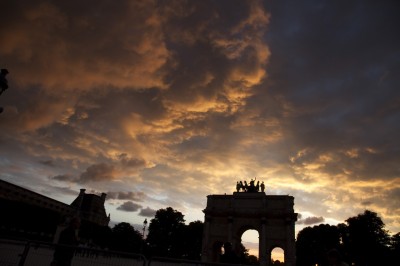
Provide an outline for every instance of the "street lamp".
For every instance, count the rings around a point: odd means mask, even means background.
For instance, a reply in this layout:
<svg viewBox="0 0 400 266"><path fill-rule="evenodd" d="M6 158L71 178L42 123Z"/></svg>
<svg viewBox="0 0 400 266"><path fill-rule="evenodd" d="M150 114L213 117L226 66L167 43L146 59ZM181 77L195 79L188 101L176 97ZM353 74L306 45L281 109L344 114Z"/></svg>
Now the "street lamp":
<svg viewBox="0 0 400 266"><path fill-rule="evenodd" d="M145 234L145 232L148 221L147 223L147 219L145 219L143 223L143 236L142 234L144 240Z"/></svg>
<svg viewBox="0 0 400 266"><path fill-rule="evenodd" d="M145 219L143 223L143 230L142 237L143 239L141 247L141 251L143 254L145 246L146 245L146 241L144 240L145 238L145 234L146 226L148 222L147 223L147 219Z"/></svg>

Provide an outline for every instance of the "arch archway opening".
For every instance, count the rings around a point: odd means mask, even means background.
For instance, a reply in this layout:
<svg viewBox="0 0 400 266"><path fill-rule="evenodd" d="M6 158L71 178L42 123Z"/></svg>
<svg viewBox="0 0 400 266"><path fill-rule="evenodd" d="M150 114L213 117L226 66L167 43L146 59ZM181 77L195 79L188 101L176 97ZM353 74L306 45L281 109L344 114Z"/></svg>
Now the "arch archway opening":
<svg viewBox="0 0 400 266"><path fill-rule="evenodd" d="M259 256L259 234L257 230L252 229L248 229L242 234L241 238L241 242L245 249L248 250L248 255L253 257L253 260L256 259L258 260Z"/></svg>
<svg viewBox="0 0 400 266"><path fill-rule="evenodd" d="M271 265L276 266L283 266L285 265L284 256L284 251L283 249L279 247L275 247L271 252Z"/></svg>

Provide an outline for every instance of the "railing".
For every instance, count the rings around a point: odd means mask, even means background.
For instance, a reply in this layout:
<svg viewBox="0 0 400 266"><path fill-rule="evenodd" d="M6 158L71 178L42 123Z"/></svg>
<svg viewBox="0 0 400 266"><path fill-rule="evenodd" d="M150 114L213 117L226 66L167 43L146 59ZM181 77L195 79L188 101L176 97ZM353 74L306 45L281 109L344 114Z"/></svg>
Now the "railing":
<svg viewBox="0 0 400 266"><path fill-rule="evenodd" d="M215 263L210 263L198 261L157 257L146 259L145 255L132 253L116 252L100 249L81 247L76 247L71 266L170 266L174 265L187 266L228 266L231 264ZM52 243L28 241L17 241L0 239L0 266L50 266L53 259L54 250L57 245Z"/></svg>
<svg viewBox="0 0 400 266"><path fill-rule="evenodd" d="M154 257L148 260L148 266L169 266L173 265L186 266L230 266L233 264L219 263L214 263L197 261L180 259L167 258L163 257ZM245 265L239 264L235 264L235 266L243 266Z"/></svg>
<svg viewBox="0 0 400 266"><path fill-rule="evenodd" d="M18 241L0 240L0 266L50 266L53 259L54 250L57 245L49 243L39 242L30 242ZM72 266L146 266L147 262L146 258L140 254L117 252L99 249L81 247L77 247L72 260Z"/></svg>

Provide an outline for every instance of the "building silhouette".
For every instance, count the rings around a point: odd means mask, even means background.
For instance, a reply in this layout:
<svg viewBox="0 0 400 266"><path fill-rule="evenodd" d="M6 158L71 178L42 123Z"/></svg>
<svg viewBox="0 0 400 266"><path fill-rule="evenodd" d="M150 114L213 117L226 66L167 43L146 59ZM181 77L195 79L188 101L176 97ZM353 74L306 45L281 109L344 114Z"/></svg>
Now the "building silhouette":
<svg viewBox="0 0 400 266"><path fill-rule="evenodd" d="M81 189L76 199L69 205L46 196L8 182L0 179L0 207L2 214L2 219L0 219L0 235L14 238L31 239L35 240L52 241L57 237L57 233L68 221L72 216L79 216L84 224L84 228L92 228L107 227L110 221L110 215L107 215L104 205L106 197L105 193L98 195L85 193L86 189ZM90 239L90 231L88 235Z"/></svg>

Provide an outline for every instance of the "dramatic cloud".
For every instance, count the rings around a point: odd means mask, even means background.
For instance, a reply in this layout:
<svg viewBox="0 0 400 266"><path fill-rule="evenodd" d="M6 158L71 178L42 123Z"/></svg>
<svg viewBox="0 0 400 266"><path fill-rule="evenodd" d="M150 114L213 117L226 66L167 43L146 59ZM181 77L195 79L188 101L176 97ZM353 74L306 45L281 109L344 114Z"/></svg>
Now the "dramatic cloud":
<svg viewBox="0 0 400 266"><path fill-rule="evenodd" d="M64 201L70 200L79 193L79 189L107 193L106 209L114 222L142 223L143 216L151 218L159 208L173 207L184 214L186 221L203 220L207 194L232 194L237 181L253 178L265 182L267 195L291 195L295 197L295 211L307 218L299 218L296 230L313 223L338 223L369 208L379 214L391 232L400 231L400 142L398 136L400 129L399 55L400 39L397 28L400 23L399 6L395 1L375 2L300 1L288 4L281 1L204 0L86 1L15 0L2 3L0 56L1 68L9 68L9 89L0 96L0 104L5 110L0 116L0 178ZM117 208L137 212L117 211Z"/></svg>
<svg viewBox="0 0 400 266"><path fill-rule="evenodd" d="M156 11L156 1L146 1L139 3L128 1L122 1L116 5L113 1L100 1L74 2L67 3L48 1L39 1L28 3L17 1L3 5L3 12L11 16L2 16L2 22L7 24L0 33L3 41L0 47L1 54L5 58L13 59L8 67L12 69L18 69L19 78L18 82L24 85L37 84L47 88L83 90L96 86L102 87L106 86L146 88L154 86L163 86L162 75L162 67L168 59L169 55L164 43L161 28L161 20Z"/></svg>
<svg viewBox="0 0 400 266"><path fill-rule="evenodd" d="M119 210L129 212L135 212L139 210L142 206L131 201L127 201L118 207L117 206L117 210Z"/></svg>
<svg viewBox="0 0 400 266"><path fill-rule="evenodd" d="M109 165L105 163L101 163L99 164L95 164L90 166L81 174L79 179L78 182L83 183L85 183L93 181L109 181L115 179L115 169L113 165Z"/></svg>

